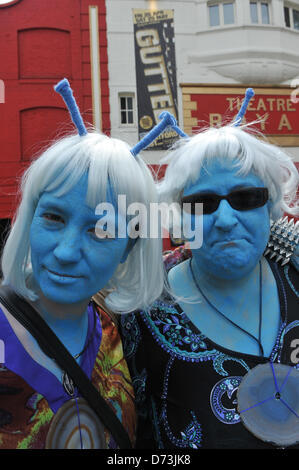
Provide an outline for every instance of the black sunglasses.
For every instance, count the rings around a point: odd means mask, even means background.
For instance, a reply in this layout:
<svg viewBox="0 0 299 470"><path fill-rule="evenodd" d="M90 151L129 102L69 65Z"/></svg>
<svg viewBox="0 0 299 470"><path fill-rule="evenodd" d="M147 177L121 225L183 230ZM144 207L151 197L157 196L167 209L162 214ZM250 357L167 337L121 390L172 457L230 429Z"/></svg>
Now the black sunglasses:
<svg viewBox="0 0 299 470"><path fill-rule="evenodd" d="M211 214L217 210L221 200L226 199L234 210L245 211L261 207L268 201L268 189L263 187L248 187L250 188L239 189L235 190L224 196L219 195L215 193L198 193L182 197L181 202L190 204L190 208L184 206L184 210L191 213L191 215L195 215L197 213L196 208L196 203L200 203L203 204L202 209L202 214Z"/></svg>

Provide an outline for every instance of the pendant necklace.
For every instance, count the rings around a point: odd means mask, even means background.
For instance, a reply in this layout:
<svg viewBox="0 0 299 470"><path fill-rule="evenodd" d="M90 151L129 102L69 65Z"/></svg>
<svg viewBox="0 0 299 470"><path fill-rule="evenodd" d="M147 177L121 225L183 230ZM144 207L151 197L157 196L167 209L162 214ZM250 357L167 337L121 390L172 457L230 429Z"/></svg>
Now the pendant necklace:
<svg viewBox="0 0 299 470"><path fill-rule="evenodd" d="M240 420L246 429L257 438L267 443L283 448L299 443L299 403L298 399L299 389L299 370L292 366L284 364L269 362L259 364L248 371L242 379L237 389L237 411L240 417ZM261 261L259 262L260 272L259 315L259 335L258 339L247 331L228 318L213 305L200 288L193 272L191 259L190 266L190 270L195 284L201 294L207 303L221 316L234 326L252 338L258 343L262 355L264 358L264 353L261 341L262 309L262 270Z"/></svg>
<svg viewBox="0 0 299 470"><path fill-rule="evenodd" d="M103 449L107 448L104 427L98 417L90 407L87 401L83 398L79 396L77 390L73 381L66 372L63 372L62 379L62 384L65 391L71 398L64 402L55 415L51 423L47 436L45 449L60 449L64 448L81 449ZM89 337L85 346L82 351L74 356L74 359L78 359L89 347L95 335L97 322L97 314L94 305L92 304L94 322L93 329Z"/></svg>
<svg viewBox="0 0 299 470"><path fill-rule="evenodd" d="M62 375L62 384L65 391L71 398L75 401L78 426L80 442L80 448L82 449L84 448L82 432L81 428L80 415L79 407L78 402L78 398L75 394L75 386L73 381L65 370ZM93 306L94 321L94 325L93 330L85 346L80 353L73 356L76 361L88 348L94 335L96 327L96 316L95 311Z"/></svg>
<svg viewBox="0 0 299 470"><path fill-rule="evenodd" d="M75 393L75 388L73 380L70 378L66 371L64 371L62 375L62 384L65 391L69 396L74 397ZM96 314L94 306L92 306L93 310L94 319L94 323L93 330L86 344L80 353L79 353L74 356L73 356L76 361L88 348L94 336L96 328Z"/></svg>
<svg viewBox="0 0 299 470"><path fill-rule="evenodd" d="M194 283L198 290L209 306L228 322L254 340L258 344L261 356L264 356L264 351L261 342L262 317L262 270L261 261L259 261L259 333L257 338L249 332L241 327L236 323L230 319L224 314L214 305L212 303L203 292L198 283L195 276L192 266L192 258L190 264L190 269Z"/></svg>

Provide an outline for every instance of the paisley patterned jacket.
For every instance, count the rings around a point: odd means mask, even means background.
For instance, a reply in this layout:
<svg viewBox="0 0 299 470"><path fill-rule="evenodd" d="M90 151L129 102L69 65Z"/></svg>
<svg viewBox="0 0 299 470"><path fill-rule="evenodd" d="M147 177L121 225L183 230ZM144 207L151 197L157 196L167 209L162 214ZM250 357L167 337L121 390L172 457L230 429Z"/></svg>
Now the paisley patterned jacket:
<svg viewBox="0 0 299 470"><path fill-rule="evenodd" d="M290 263L282 267L275 262L269 261L278 286L281 311L281 326L271 354L268 358L239 353L221 347L204 336L192 323L174 300L166 295L155 302L149 311L142 311L121 317L124 348L134 385L138 412L137 448L179 449L220 448L267 448L272 446L255 437L242 423L237 404L237 391L242 379L248 371L259 364L280 362L297 368L299 364L292 362L292 346L295 338L299 339L298 290L298 272ZM180 247L165 257L165 265L167 270L191 256L191 253Z"/></svg>

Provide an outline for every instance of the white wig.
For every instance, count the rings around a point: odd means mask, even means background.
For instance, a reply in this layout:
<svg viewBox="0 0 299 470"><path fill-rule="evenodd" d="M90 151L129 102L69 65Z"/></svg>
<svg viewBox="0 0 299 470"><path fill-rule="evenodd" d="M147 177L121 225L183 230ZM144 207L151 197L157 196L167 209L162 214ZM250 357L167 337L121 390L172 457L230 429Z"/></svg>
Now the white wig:
<svg viewBox="0 0 299 470"><path fill-rule="evenodd" d="M270 209L270 216L272 220L277 220L285 212L298 216L298 202L296 202L296 193L299 181L298 172L291 158L280 148L267 142L260 133L249 130L250 124L238 127L231 124L218 128L211 128L204 130L188 139L181 139L162 163L169 163L163 181L157 185L161 201L174 202L179 202L184 189L195 183L198 178L201 168L208 164L212 159L219 158L231 161L237 159L238 175L246 175L251 171L262 180L269 191Z"/></svg>
<svg viewBox="0 0 299 470"><path fill-rule="evenodd" d="M3 282L10 285L23 296L33 300L37 300L37 294L29 289L27 281L32 273L29 236L31 223L40 197L46 191L57 190L57 196L64 194L73 188L84 173L88 172L87 204L95 208L99 202L106 201L108 181L116 199L118 195L126 195L127 206L134 202L143 203L148 210L150 204L157 201L157 193L151 173L145 163L138 157L133 157L127 144L120 140L108 137L95 132L90 132L82 137L77 135L66 137L56 142L31 164L24 174L21 183L21 202L15 215L11 230L3 251L2 260ZM138 308L144 308L151 304L161 293L163 286L162 245L160 239L138 238L124 263L119 265L108 285L104 286L111 292L106 299L107 306L117 312L128 312Z"/></svg>

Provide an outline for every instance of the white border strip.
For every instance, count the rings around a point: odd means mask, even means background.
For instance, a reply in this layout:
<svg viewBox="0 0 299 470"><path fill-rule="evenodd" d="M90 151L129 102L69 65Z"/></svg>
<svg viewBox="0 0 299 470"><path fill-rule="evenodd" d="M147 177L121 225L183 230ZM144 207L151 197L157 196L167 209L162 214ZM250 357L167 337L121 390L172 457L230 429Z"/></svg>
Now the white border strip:
<svg viewBox="0 0 299 470"><path fill-rule="evenodd" d="M100 66L99 34L98 15L98 6L89 6L89 14L90 36L90 48L91 70L92 104L93 102L93 124L97 131L102 132L101 107L101 99Z"/></svg>

